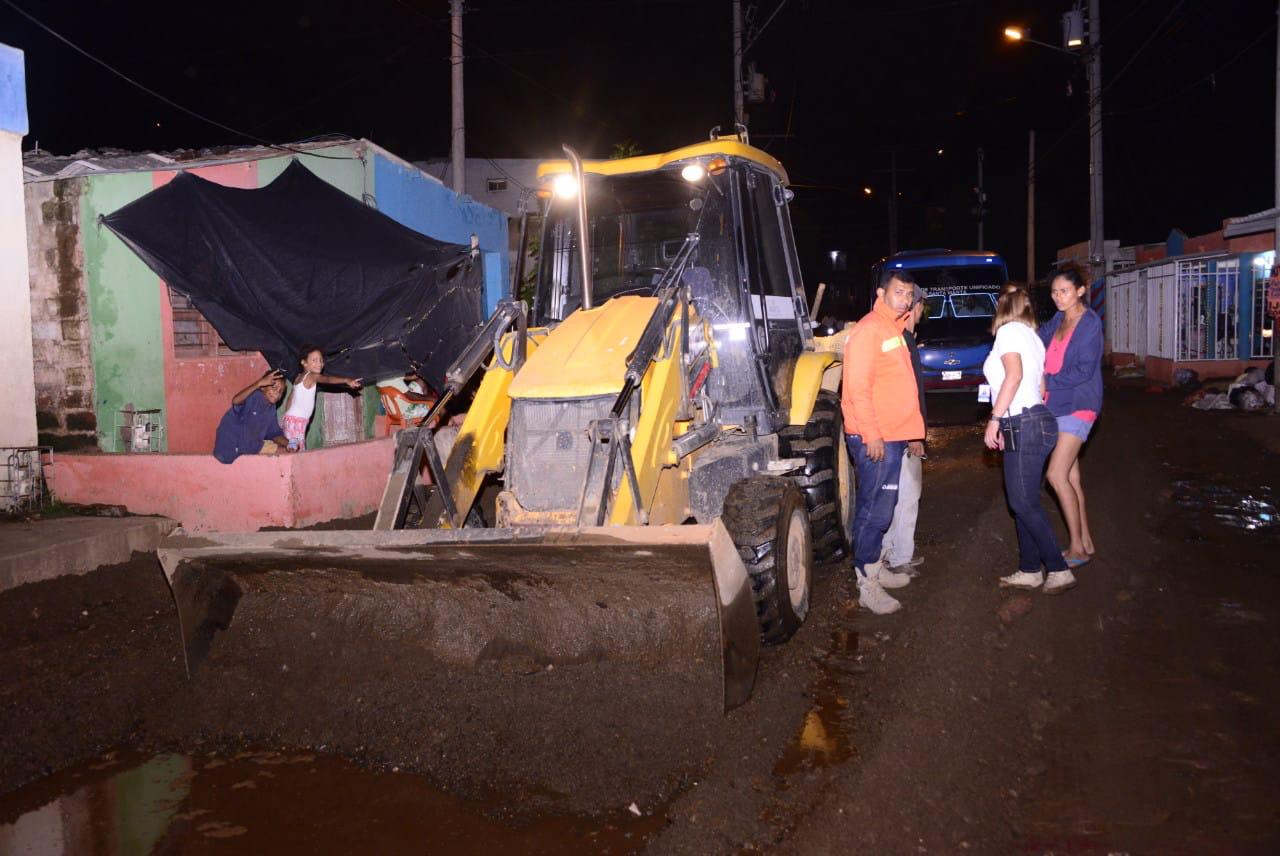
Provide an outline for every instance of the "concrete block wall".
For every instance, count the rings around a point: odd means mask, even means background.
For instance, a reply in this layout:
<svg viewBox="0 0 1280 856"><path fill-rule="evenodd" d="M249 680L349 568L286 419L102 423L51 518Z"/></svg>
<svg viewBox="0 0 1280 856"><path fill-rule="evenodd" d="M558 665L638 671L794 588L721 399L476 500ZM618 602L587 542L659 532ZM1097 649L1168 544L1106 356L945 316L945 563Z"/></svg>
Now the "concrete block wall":
<svg viewBox="0 0 1280 856"><path fill-rule="evenodd" d="M80 238L82 179L75 178L25 184L25 211L27 225L36 411L39 443L61 451L96 447L98 426L94 406L93 368L90 349L91 329L85 288L83 247Z"/></svg>

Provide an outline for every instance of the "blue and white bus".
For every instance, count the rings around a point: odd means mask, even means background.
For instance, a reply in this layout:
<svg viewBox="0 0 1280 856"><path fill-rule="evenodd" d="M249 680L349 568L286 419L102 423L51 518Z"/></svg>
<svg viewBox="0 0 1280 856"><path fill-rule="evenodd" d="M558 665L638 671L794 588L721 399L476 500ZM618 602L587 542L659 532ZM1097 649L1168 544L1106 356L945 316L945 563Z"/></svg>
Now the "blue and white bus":
<svg viewBox="0 0 1280 856"><path fill-rule="evenodd" d="M883 260L873 268L873 283L878 283L882 271L889 269L909 270L925 293L926 311L916 332L926 389L952 389L971 388L983 383L982 365L992 345L990 326L999 292L1008 279L1006 263L998 254L988 252L930 249L900 252Z"/></svg>

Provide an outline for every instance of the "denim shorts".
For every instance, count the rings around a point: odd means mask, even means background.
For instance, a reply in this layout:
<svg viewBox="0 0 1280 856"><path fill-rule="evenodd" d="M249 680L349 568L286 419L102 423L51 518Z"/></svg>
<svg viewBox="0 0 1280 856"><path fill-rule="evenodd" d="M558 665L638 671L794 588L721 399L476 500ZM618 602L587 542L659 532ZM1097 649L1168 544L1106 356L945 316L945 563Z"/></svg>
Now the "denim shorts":
<svg viewBox="0 0 1280 856"><path fill-rule="evenodd" d="M1057 416L1056 418L1059 432L1072 435L1079 438L1083 442L1087 440L1095 422L1082 419L1073 415Z"/></svg>

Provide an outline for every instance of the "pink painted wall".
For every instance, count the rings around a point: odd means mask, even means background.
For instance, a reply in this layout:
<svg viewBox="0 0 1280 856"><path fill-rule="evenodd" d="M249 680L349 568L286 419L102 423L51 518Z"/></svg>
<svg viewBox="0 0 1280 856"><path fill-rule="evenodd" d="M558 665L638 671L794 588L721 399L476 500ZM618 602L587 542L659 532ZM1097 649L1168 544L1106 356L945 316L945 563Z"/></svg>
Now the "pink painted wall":
<svg viewBox="0 0 1280 856"><path fill-rule="evenodd" d="M163 515L176 520L189 531L254 531L267 526L299 527L343 517L359 516L377 509L394 453L394 439L388 438L281 456L243 456L230 465L221 464L209 454L106 455L59 454L46 470L54 495L63 502L79 504L101 503L122 504L133 513Z"/></svg>
<svg viewBox="0 0 1280 856"><path fill-rule="evenodd" d="M395 438L386 438L317 449L288 457L293 473L291 498L297 526L343 517L359 516L375 510L382 496L394 457Z"/></svg>
<svg viewBox="0 0 1280 856"><path fill-rule="evenodd" d="M168 450L172 453L207 453L212 450L217 424L234 394L267 370L266 363L258 353L195 359L174 358L172 316L168 290L163 281L158 281L161 292L161 345L163 350ZM216 165L189 170L195 175L225 186L253 189L258 187L258 162ZM179 173L171 170L153 172L153 187L163 187Z"/></svg>

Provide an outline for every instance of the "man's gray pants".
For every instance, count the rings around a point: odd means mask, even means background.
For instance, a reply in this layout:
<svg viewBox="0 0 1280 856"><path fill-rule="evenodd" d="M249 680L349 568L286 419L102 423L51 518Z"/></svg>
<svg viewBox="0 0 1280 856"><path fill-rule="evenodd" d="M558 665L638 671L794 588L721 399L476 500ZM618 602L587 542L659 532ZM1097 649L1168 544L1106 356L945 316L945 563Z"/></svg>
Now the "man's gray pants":
<svg viewBox="0 0 1280 856"><path fill-rule="evenodd" d="M899 491L892 522L883 539L882 559L889 567L905 565L915 556L915 533L922 490L922 458L909 454L904 454L898 483Z"/></svg>

